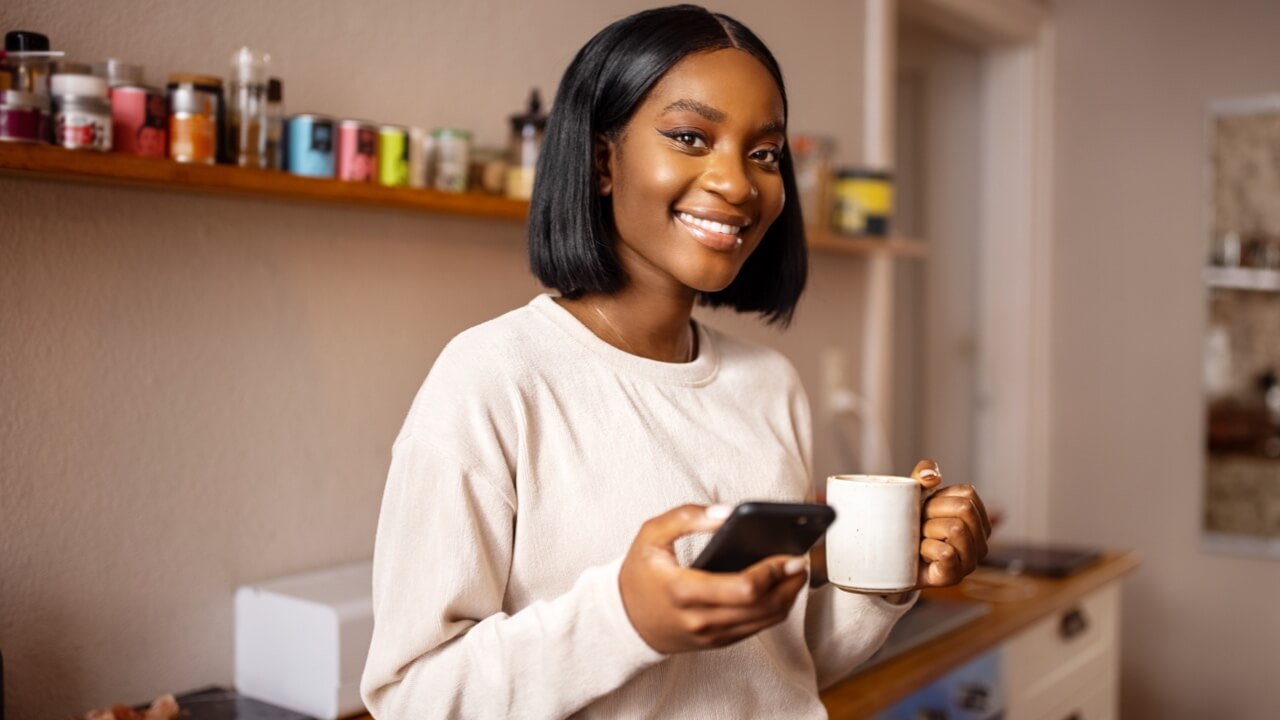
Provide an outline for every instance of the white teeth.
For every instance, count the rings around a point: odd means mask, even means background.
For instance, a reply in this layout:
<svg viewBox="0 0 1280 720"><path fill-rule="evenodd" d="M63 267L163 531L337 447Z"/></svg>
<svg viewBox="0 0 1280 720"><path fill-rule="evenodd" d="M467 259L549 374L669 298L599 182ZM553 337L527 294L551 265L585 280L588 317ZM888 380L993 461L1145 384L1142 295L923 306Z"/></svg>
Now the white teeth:
<svg viewBox="0 0 1280 720"><path fill-rule="evenodd" d="M724 224L696 217L684 212L678 212L677 217L686 223L700 227L716 233L736 236L741 231L742 227Z"/></svg>

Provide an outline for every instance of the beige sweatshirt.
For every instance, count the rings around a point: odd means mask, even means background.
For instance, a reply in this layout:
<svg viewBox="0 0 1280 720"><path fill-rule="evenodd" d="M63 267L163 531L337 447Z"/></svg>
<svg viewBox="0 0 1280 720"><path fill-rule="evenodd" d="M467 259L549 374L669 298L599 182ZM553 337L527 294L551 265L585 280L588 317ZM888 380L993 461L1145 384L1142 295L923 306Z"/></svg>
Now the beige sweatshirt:
<svg viewBox="0 0 1280 720"><path fill-rule="evenodd" d="M458 335L442 352L418 393L394 447L377 533L373 589L375 628L362 683L364 702L379 720L418 718L791 718L826 717L818 693L872 653L907 606L827 588L802 592L785 622L727 648L666 656L647 647L625 615L618 587L618 568L642 521L683 503L734 503L750 500L802 501L811 494L811 423L807 401L794 368L777 351L737 341L699 323L699 357L676 365L640 358L609 346L544 294L530 304ZM678 554L687 563L706 542L706 534L681 540Z"/></svg>

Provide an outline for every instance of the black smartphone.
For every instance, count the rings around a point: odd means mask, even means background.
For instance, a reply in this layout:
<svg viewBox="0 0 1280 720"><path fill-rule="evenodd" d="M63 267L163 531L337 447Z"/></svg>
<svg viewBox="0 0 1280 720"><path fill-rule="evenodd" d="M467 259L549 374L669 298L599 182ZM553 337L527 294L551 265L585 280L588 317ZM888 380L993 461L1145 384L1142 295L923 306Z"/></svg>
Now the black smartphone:
<svg viewBox="0 0 1280 720"><path fill-rule="evenodd" d="M711 572L738 572L768 557L779 554L804 555L817 542L835 519L835 511L826 504L798 503L746 502L736 506L731 515L716 532L691 567Z"/></svg>

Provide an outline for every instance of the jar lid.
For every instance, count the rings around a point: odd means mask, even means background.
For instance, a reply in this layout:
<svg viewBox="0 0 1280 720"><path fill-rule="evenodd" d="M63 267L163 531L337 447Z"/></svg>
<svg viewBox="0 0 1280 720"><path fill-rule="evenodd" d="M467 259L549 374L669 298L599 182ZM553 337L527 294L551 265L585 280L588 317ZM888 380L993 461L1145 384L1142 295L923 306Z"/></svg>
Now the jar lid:
<svg viewBox="0 0 1280 720"><path fill-rule="evenodd" d="M50 104L49 96L39 93L15 90L5 90L0 96L0 105L10 109L37 109L48 111Z"/></svg>
<svg viewBox="0 0 1280 720"><path fill-rule="evenodd" d="M231 55L232 79L236 81L263 84L267 83L267 69L270 63L270 54L253 51L248 47L242 47Z"/></svg>
<svg viewBox="0 0 1280 720"><path fill-rule="evenodd" d="M472 134L466 130L450 128L438 128L431 131L432 137L442 138L447 137L452 137L469 140Z"/></svg>
<svg viewBox="0 0 1280 720"><path fill-rule="evenodd" d="M50 88L53 95L99 96L106 97L108 93L108 86L105 78L86 74L64 74L54 74L50 81Z"/></svg>
<svg viewBox="0 0 1280 720"><path fill-rule="evenodd" d="M519 132L526 126L532 126L540 131L546 126L547 116L541 112L541 98L537 88L532 88L527 101L527 107L525 113L510 116L513 131Z"/></svg>
<svg viewBox="0 0 1280 720"><path fill-rule="evenodd" d="M143 85L143 67L137 64L129 63L114 58L110 58L93 64L93 74L107 78L109 85L113 87L124 85Z"/></svg>
<svg viewBox="0 0 1280 720"><path fill-rule="evenodd" d="M843 168L837 171L836 176L839 179L858 179L891 180L893 175L889 171L866 168Z"/></svg>
<svg viewBox="0 0 1280 720"><path fill-rule="evenodd" d="M79 62L64 60L54 60L49 63L49 71L50 75L64 74L87 75L94 75L92 67L88 64Z"/></svg>
<svg viewBox="0 0 1280 720"><path fill-rule="evenodd" d="M168 81L168 85L181 85L186 84L200 86L216 87L220 90L223 84L222 79L217 76L193 73L174 73L169 76Z"/></svg>
<svg viewBox="0 0 1280 720"><path fill-rule="evenodd" d="M29 31L18 30L5 33L4 50L8 52L47 52L51 49L48 37L40 33Z"/></svg>

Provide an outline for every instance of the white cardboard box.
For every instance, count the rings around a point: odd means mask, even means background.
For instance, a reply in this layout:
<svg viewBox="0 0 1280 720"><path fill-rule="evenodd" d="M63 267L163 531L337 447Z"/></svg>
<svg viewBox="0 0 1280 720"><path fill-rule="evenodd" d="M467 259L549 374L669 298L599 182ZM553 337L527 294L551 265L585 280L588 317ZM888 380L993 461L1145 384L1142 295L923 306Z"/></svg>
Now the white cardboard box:
<svg viewBox="0 0 1280 720"><path fill-rule="evenodd" d="M242 586L235 593L235 686L244 695L326 720L364 711L358 688L373 630L371 562L366 562Z"/></svg>

